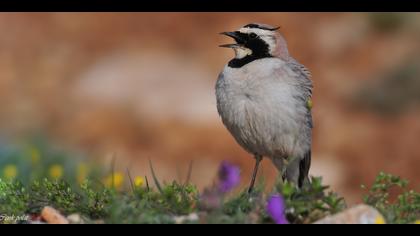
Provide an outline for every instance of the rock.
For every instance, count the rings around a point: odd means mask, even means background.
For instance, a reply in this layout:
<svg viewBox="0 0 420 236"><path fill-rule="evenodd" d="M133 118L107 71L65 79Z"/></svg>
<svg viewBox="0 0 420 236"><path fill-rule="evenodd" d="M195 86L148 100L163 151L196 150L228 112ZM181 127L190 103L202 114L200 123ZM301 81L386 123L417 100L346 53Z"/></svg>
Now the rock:
<svg viewBox="0 0 420 236"><path fill-rule="evenodd" d="M67 219L71 224L84 224L85 222L82 217L78 214L72 214L68 216Z"/></svg>
<svg viewBox="0 0 420 236"><path fill-rule="evenodd" d="M41 213L41 218L50 224L69 224L69 221L55 209L47 206L46 208L45 206Z"/></svg>
<svg viewBox="0 0 420 236"><path fill-rule="evenodd" d="M176 224L180 224L191 221L197 221L199 220L199 216L195 213L191 213L191 214L184 216L177 216L173 218Z"/></svg>
<svg viewBox="0 0 420 236"><path fill-rule="evenodd" d="M335 215L329 216L325 218L315 222L314 224L385 224L384 217L375 209L369 206L361 204L348 209L342 212Z"/></svg>
<svg viewBox="0 0 420 236"><path fill-rule="evenodd" d="M106 224L104 220L94 220L93 222L92 220L92 224ZM90 222L89 224L91 224Z"/></svg>

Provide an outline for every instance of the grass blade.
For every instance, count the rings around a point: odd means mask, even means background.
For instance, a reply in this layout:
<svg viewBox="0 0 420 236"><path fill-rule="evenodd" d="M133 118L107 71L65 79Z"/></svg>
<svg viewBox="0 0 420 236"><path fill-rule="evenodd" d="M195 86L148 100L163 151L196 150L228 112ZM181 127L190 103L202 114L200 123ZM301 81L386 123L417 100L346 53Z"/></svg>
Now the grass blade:
<svg viewBox="0 0 420 236"><path fill-rule="evenodd" d="M127 170L127 173L130 183L131 188L133 193L135 192L135 188L132 177L130 173L130 171L128 167L127 166L126 172Z"/></svg>
<svg viewBox="0 0 420 236"><path fill-rule="evenodd" d="M111 165L111 185L114 190L115 188L115 167L116 157L115 153L112 154Z"/></svg>
<svg viewBox="0 0 420 236"><path fill-rule="evenodd" d="M155 173L153 167L151 160L149 158L149 164L152 174L152 176L154 180L156 186L160 193L163 194L163 190L160 184L158 179L157 178Z"/></svg>
<svg viewBox="0 0 420 236"><path fill-rule="evenodd" d="M150 190L149 182L147 176L145 176L146 186L148 193Z"/></svg>
<svg viewBox="0 0 420 236"><path fill-rule="evenodd" d="M187 175L186 180L184 184L184 186L188 184L190 181L192 172L193 164L193 160L191 160L189 164Z"/></svg>

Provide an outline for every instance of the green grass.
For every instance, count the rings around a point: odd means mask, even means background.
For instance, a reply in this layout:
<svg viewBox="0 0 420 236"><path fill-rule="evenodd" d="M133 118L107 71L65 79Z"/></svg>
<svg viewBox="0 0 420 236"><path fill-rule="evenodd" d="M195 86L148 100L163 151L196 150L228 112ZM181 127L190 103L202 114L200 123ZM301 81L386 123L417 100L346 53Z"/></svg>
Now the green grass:
<svg viewBox="0 0 420 236"><path fill-rule="evenodd" d="M183 185L173 182L162 186L162 192L144 187L136 187L130 191L120 191L99 185L87 180L80 186L72 186L63 180L53 180L45 179L41 181L35 181L25 188L19 181L6 181L0 180L0 214L10 215L39 214L44 206L52 206L65 215L77 213L90 220L102 220L106 223L175 223L175 217L195 213L201 216L201 219L188 223L271 223L271 219L265 214L265 194L258 189L250 196L244 191L237 195L229 197L220 196L222 205L213 207L203 206L202 198L195 186L191 184ZM291 195L286 196L289 209L288 217L292 223L309 223L323 216L343 210L342 200L322 193L324 188L320 189L312 188L309 184L305 190L300 191L288 183L283 189L287 191L293 189ZM329 202L340 202L335 205Z"/></svg>
<svg viewBox="0 0 420 236"><path fill-rule="evenodd" d="M420 193L407 188L408 184L408 181L392 175L380 172L371 188L367 189L367 186L362 186L368 193L363 199L365 203L374 207L380 211L388 222L400 224L412 223L420 218ZM392 193L396 194L395 200L392 200L390 194Z"/></svg>
<svg viewBox="0 0 420 236"><path fill-rule="evenodd" d="M150 182L146 178L131 176L127 173L110 173L102 168L94 167L86 160L58 150L49 149L47 145L27 145L21 148L0 147L0 215L13 216L31 215L37 217L45 206L52 206L65 215L80 214L86 223L176 223L180 221L179 216L191 216L184 219L181 223L274 223L266 211L266 202L271 193L279 193L284 197L286 205L285 213L289 222L294 224L311 223L328 215L335 214L347 208L343 199L323 185L321 178L312 178L312 182L299 189L289 183L277 182L271 191L266 192L262 182L250 196L245 189L236 193L223 194L217 191L217 186L210 187L201 192L191 183L161 183L153 174L154 188L150 187ZM363 201L381 211L388 223L411 223L420 218L420 193L406 189L407 182L395 176L380 173L377 179L370 189L365 187L367 194ZM390 201L390 194L396 187L400 194L395 201ZM28 223L2 221L1 223Z"/></svg>

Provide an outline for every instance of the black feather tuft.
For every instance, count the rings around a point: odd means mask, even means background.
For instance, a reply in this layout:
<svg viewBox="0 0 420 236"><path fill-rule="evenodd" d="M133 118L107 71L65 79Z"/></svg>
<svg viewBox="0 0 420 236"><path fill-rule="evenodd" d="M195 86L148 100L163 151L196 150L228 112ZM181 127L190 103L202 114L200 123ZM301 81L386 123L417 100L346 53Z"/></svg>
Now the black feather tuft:
<svg viewBox="0 0 420 236"><path fill-rule="evenodd" d="M266 30L273 31L275 31L281 28L279 27L269 28L264 26L252 23L250 24L248 24L243 27L246 28L256 28Z"/></svg>
<svg viewBox="0 0 420 236"><path fill-rule="evenodd" d="M299 177L298 184L300 188L302 187L305 181L309 179L308 174L309 176L309 171L311 164L311 150L309 150L305 155L303 159L300 162Z"/></svg>

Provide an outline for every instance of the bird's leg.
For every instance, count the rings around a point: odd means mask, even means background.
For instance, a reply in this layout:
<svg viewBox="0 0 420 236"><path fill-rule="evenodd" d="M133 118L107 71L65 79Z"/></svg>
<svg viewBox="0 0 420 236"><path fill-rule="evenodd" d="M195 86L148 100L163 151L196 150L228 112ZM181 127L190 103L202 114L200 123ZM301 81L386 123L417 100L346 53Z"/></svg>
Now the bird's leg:
<svg viewBox="0 0 420 236"><path fill-rule="evenodd" d="M253 172L252 179L248 190L248 194L250 194L252 192L255 182L259 166L260 163L263 157L260 155L255 155L255 159L256 161L255 166Z"/></svg>

